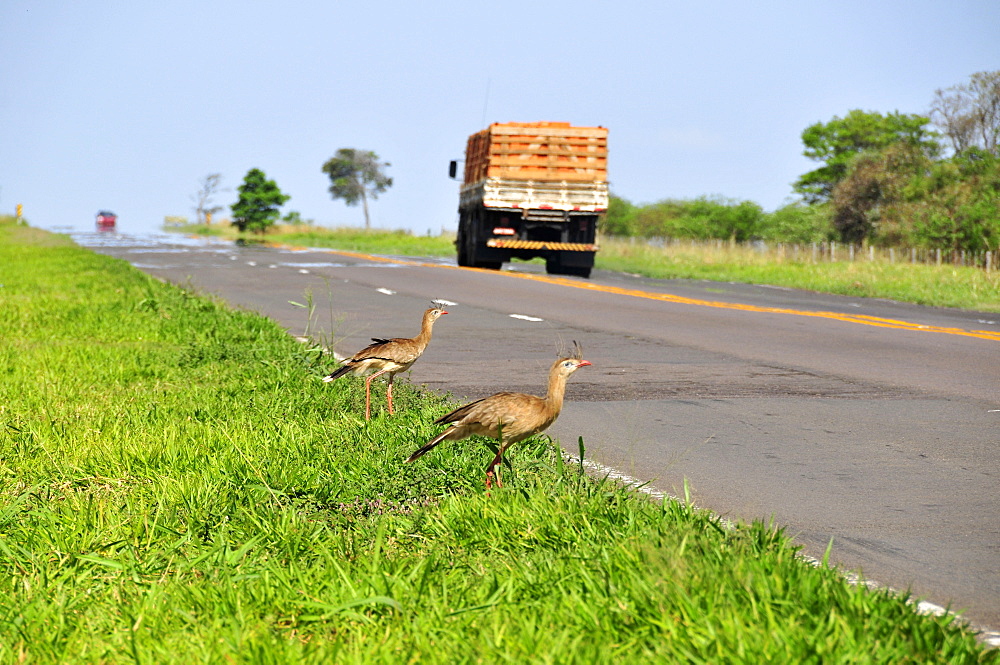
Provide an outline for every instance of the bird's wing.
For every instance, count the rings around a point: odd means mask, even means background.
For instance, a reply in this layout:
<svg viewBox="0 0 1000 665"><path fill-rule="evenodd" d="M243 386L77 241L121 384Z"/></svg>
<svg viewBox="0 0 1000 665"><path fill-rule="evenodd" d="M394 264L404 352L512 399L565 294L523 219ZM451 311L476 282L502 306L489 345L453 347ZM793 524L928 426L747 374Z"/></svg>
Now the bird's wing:
<svg viewBox="0 0 1000 665"><path fill-rule="evenodd" d="M533 432L534 428L545 421L546 404L543 399L533 395L510 392L503 392L468 404L438 419L437 424L454 422L474 433L497 437L501 426L504 431L504 438L519 437L525 432Z"/></svg>
<svg viewBox="0 0 1000 665"><path fill-rule="evenodd" d="M543 399L533 395L518 393L500 393L484 401L479 410L478 418L483 422L500 423L507 425L529 421L539 412L544 409L545 403Z"/></svg>
<svg viewBox="0 0 1000 665"><path fill-rule="evenodd" d="M381 341L373 338L373 343L363 349L350 358L344 361L342 366L323 380L328 382L348 373L363 374L368 371L386 369L393 372L400 371L411 365L415 358L410 359L405 346L400 344L409 340L390 339Z"/></svg>
<svg viewBox="0 0 1000 665"><path fill-rule="evenodd" d="M489 397L484 399L476 400L454 410L435 420L433 424L442 424L456 422L463 419L468 412Z"/></svg>
<svg viewBox="0 0 1000 665"><path fill-rule="evenodd" d="M399 338L385 339L373 338L373 343L363 349L354 355L350 360L355 362L370 359L396 363L402 365L412 364L419 355L417 345L410 339Z"/></svg>

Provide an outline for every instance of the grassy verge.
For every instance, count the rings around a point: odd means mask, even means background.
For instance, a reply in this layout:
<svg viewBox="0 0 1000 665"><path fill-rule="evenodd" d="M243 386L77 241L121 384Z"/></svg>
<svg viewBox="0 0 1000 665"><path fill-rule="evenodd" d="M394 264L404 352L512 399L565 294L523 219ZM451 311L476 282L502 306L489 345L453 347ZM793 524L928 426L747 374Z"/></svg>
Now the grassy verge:
<svg viewBox="0 0 1000 665"><path fill-rule="evenodd" d="M276 324L149 278L123 262L79 249L63 238L0 222L0 368L0 662L316 662L581 662L996 663L998 652L984 650L967 630L943 618L920 616L899 597L846 584L837 572L803 564L781 529L757 523L724 530L714 516L674 502L658 502L585 476L543 438L520 443L502 491L482 492L483 466L490 456L476 441L453 445L407 467L401 460L436 431L429 423L449 405L400 383L395 417L358 418L364 394L357 381L320 382L328 361L290 339Z"/></svg>
<svg viewBox="0 0 1000 665"><path fill-rule="evenodd" d="M390 231L377 229L369 230L348 227L335 229L305 225L276 225L265 236L243 235L245 239L304 246L338 249L359 252L406 256L452 256L455 252L453 233L434 236L417 236L403 230ZM193 234L237 239L241 235L233 227L220 225L186 225L172 230Z"/></svg>
<svg viewBox="0 0 1000 665"><path fill-rule="evenodd" d="M596 262L596 268L658 278L693 279L775 285L850 296L882 298L931 306L961 308L1000 313L1000 270L986 271L971 267L916 265L880 260L839 261L814 263L806 256L798 257L772 252L766 253L747 246L689 246L678 244L661 247L604 238ZM366 231L359 229L326 229L306 226L298 227L280 226L264 237L272 242L382 254L413 256L453 256L455 251L452 236L413 236L404 231ZM219 235L236 238L235 229L217 226L188 226L185 231L207 235Z"/></svg>
<svg viewBox="0 0 1000 665"><path fill-rule="evenodd" d="M974 267L896 263L883 260L838 261L813 263L807 256L797 257L771 252L761 252L747 246L686 246L681 243L664 247L618 240L603 240L597 263L597 267L657 278L686 278L774 285L852 296L884 298L931 306L952 307L1000 313L1000 270L985 271Z"/></svg>

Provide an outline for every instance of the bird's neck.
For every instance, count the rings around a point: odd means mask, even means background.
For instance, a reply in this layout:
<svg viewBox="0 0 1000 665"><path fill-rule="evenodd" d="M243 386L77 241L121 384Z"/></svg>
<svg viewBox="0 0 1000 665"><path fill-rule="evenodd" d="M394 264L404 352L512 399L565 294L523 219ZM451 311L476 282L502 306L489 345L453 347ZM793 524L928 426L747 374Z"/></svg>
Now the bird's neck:
<svg viewBox="0 0 1000 665"><path fill-rule="evenodd" d="M561 409L564 399L567 379L567 375L554 370L550 373L545 401L550 410L557 414Z"/></svg>
<svg viewBox="0 0 1000 665"><path fill-rule="evenodd" d="M428 317L423 320L421 330L415 340L418 344L425 345L430 341L432 333L433 320Z"/></svg>

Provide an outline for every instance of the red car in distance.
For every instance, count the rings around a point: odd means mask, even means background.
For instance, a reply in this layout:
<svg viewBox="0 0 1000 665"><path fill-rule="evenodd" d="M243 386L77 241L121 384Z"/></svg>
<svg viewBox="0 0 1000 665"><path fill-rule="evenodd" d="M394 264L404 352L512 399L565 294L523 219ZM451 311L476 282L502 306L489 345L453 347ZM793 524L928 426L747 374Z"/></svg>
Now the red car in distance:
<svg viewBox="0 0 1000 665"><path fill-rule="evenodd" d="M96 218L96 224L99 229L111 229L115 228L117 216L112 212L102 210L97 213Z"/></svg>

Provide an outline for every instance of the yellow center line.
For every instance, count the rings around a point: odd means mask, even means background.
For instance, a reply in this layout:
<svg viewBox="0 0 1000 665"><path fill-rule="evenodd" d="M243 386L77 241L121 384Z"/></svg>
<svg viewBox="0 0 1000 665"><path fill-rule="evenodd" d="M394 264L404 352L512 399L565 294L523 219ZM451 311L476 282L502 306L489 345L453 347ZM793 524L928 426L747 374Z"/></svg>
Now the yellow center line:
<svg viewBox="0 0 1000 665"><path fill-rule="evenodd" d="M469 270L547 283L567 287L671 303L759 313L778 314L820 318L877 327L963 336L1000 342L1000 331L972 330L936 326L858 314L850 314L825 311L812 311L758 306L739 303L704 300L612 286L601 285L558 277L526 273L488 270L378 256L364 253L339 250L322 250L329 252L366 260L419 267L428 267L459 270Z"/></svg>

